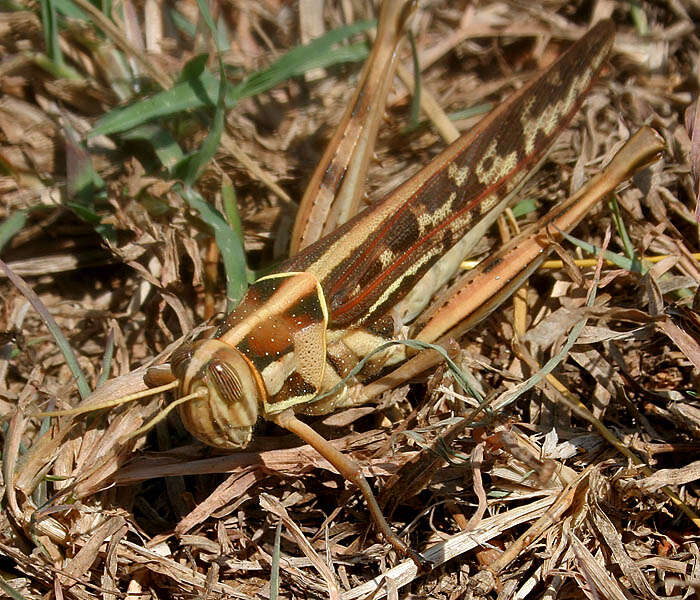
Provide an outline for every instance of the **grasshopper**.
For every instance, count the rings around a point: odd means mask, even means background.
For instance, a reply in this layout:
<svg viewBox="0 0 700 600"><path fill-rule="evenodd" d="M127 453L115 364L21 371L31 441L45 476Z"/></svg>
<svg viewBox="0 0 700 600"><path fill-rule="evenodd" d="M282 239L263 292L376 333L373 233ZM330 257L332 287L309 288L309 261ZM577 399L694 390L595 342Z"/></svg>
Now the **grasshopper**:
<svg viewBox="0 0 700 600"><path fill-rule="evenodd" d="M396 50L413 3L400 0L384 2L375 44L358 89L304 197L292 240L293 255L274 274L257 281L211 337L185 344L173 354L170 365L147 374L148 384L166 383L150 393L177 387L178 398L167 409L177 408L184 425L197 439L212 446L229 450L243 449L250 442L256 422L261 417L291 431L313 447L362 492L378 530L395 549L421 563L424 559L392 531L358 465L337 450L296 415L321 415L358 402L349 391L351 384L371 382L408 359L402 345L375 351L395 335L397 314L409 325L416 311L411 291L429 278L431 269L455 271L455 265L442 266L440 261L465 238L473 242L492 224L577 112L604 63L614 40L613 24L603 20L573 45L559 60L488 115L474 129L454 142L427 166L380 201L347 220L356 210L383 103L393 72ZM439 317L447 320L429 340L459 325L463 315L451 317L450 306ZM440 281L420 290L425 299L441 285ZM348 375L364 358L363 366L349 382ZM419 338L424 321L410 333ZM51 414L78 414L74 410Z"/></svg>
<svg viewBox="0 0 700 600"><path fill-rule="evenodd" d="M359 361L394 336L395 324L391 313L427 271L474 226L487 227L505 207L512 194L541 161L547 150L574 115L603 64L613 41L613 26L602 21L553 65L483 120L473 131L457 140L426 167L385 198L310 245L303 223L295 225L296 246L303 249L280 267L279 273L257 281L212 337L183 346L172 357L171 365L180 398L191 397L178 407L183 423L194 436L212 446L230 449L246 448L259 416L292 431L317 450L362 491L379 531L400 552L421 560L389 527L361 470L295 415L299 413L321 415L354 403L346 388L319 401L315 398L339 384ZM356 377L363 383L407 358L401 345L373 355ZM406 3L388 2L383 17L391 10L396 21L405 19ZM381 27L373 58L375 62L387 46ZM333 162L318 171L324 175L340 170ZM351 109L355 114L366 95L360 94Z"/></svg>

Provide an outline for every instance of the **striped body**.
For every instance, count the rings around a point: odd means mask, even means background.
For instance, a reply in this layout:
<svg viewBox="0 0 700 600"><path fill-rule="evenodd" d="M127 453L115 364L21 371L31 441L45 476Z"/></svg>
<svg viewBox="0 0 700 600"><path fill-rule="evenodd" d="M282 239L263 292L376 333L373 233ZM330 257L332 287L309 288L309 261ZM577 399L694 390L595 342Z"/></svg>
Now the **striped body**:
<svg viewBox="0 0 700 600"><path fill-rule="evenodd" d="M254 284L239 305L226 319L215 336L226 347L237 349L262 380L261 398L246 400L251 415L256 401L266 417L291 407L300 412L321 413L335 409L344 399L340 397L313 403L314 396L333 387L362 357L394 334L394 321L390 313L439 259L478 223L480 231L494 221L526 177L536 168L557 137L575 115L611 48L614 32L611 22L599 23L552 66L441 153L436 159L382 200L283 264L278 275ZM360 380L374 376L381 368L404 358L401 349L376 357L360 372ZM190 352L190 373L205 373L212 351L207 355ZM184 405L180 412L206 411L203 400ZM183 382L182 393L190 388Z"/></svg>
<svg viewBox="0 0 700 600"><path fill-rule="evenodd" d="M282 270L311 272L317 276L326 295L332 328L355 327L369 323L386 314L413 286L427 270L475 224L490 213L493 221L500 211L494 210L531 172L580 107L586 92L597 74L612 44L613 28L608 21L597 26L547 71L490 114L470 132L456 141L427 166L385 198L283 265Z"/></svg>

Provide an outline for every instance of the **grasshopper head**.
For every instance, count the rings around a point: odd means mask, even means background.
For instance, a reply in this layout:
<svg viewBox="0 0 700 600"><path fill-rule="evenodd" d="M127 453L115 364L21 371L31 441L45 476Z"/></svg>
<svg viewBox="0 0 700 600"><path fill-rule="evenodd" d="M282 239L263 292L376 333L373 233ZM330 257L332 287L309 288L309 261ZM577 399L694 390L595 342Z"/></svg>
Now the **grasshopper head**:
<svg viewBox="0 0 700 600"><path fill-rule="evenodd" d="M182 347L175 352L172 358L172 371L180 381L179 392L180 396L199 392L202 396L181 404L178 410L183 423L190 433L203 442L214 447L230 449L242 449L249 443L259 410L267 395L263 382L258 372L246 357L235 348L217 339L206 339Z"/></svg>

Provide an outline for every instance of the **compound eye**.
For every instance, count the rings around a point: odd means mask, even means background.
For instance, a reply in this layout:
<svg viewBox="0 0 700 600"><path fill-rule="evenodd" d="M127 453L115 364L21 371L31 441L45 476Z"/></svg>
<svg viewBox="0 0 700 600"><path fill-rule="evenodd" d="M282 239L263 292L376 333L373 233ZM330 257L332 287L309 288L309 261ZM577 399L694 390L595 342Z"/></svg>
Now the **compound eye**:
<svg viewBox="0 0 700 600"><path fill-rule="evenodd" d="M243 388L239 377L235 370L227 363L217 358L213 358L209 363L207 367L207 374L212 384L216 389L218 394L225 402L230 404L242 401L243 397Z"/></svg>

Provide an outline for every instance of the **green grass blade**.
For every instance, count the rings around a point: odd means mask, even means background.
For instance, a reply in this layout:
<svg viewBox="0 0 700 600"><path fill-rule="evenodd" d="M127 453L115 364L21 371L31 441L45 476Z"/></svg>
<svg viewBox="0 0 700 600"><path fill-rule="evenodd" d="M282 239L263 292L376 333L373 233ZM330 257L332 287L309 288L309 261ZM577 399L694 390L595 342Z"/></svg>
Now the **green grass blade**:
<svg viewBox="0 0 700 600"><path fill-rule="evenodd" d="M173 7L166 4L162 7L167 11L167 15L168 15L177 29L185 35L183 36L193 38L196 34L196 25L190 21L180 12Z"/></svg>
<svg viewBox="0 0 700 600"><path fill-rule="evenodd" d="M276 527L271 565L270 584L270 600L278 600L279 596L279 587L280 581L279 576L281 541L282 522L280 519Z"/></svg>
<svg viewBox="0 0 700 600"><path fill-rule="evenodd" d="M244 235L237 206L235 190L232 184L224 182L221 189L223 205L227 222L232 231L236 245L226 251L231 253L229 257L224 257L224 262L230 265L231 271L227 270L227 281L234 282L228 288L228 296L227 311L232 310L239 302L246 290L248 284L253 280L248 275L244 245ZM223 257L224 251L220 249Z"/></svg>
<svg viewBox="0 0 700 600"><path fill-rule="evenodd" d="M534 198L524 198L516 203L512 208L513 217L518 218L525 215L535 211L538 205Z"/></svg>
<svg viewBox="0 0 700 600"><path fill-rule="evenodd" d="M620 255L610 251L606 250L604 254L604 258L620 268L633 272L644 274L649 269L641 264L637 258L631 259ZM598 247L575 237L563 231L561 233L565 239L583 250L583 251L596 257L600 255L601 249Z"/></svg>
<svg viewBox="0 0 700 600"><path fill-rule="evenodd" d="M613 215L614 221L618 232L621 237L626 256L637 263L639 262L636 251L633 245L621 214L619 205L615 196L616 195L611 195L608 202L608 205Z"/></svg>
<svg viewBox="0 0 700 600"><path fill-rule="evenodd" d="M212 126L204 142L198 151L192 154L184 163L185 168L182 178L186 187L190 187L195 183L217 151L223 131L225 122L225 112L226 80L222 77L219 82L218 96ZM211 15L206 4L203 0L197 0L203 19L209 28L211 34L216 41L217 31ZM216 47L220 73L224 73L224 67L221 55L220 48Z"/></svg>
<svg viewBox="0 0 700 600"><path fill-rule="evenodd" d="M70 0L52 0L52 4L54 5L57 12L63 16L72 19L86 21L90 21L90 16L86 13L73 2Z"/></svg>
<svg viewBox="0 0 700 600"><path fill-rule="evenodd" d="M383 343L361 359L347 375L331 389L316 396L312 402L316 402L340 392L347 382L359 373L364 367L367 362L376 354L396 345L402 345L415 350L434 350L442 356L458 384L461 388L469 393L480 402L483 402L483 396L479 391L479 386L472 378L469 373L460 369L442 346L413 339L407 339L405 340L393 340Z"/></svg>
<svg viewBox="0 0 700 600"><path fill-rule="evenodd" d="M216 26L213 20L212 16L206 3L201 0L197 0L198 7L201 15L205 23L209 29L217 44L217 49L220 50L220 46L218 46L218 40L216 39L217 31Z"/></svg>
<svg viewBox="0 0 700 600"><path fill-rule="evenodd" d="M0 577L0 590L10 598L14 600L27 600L27 598L20 593L7 583L4 578Z"/></svg>
<svg viewBox="0 0 700 600"><path fill-rule="evenodd" d="M337 64L363 61L368 55L368 50L366 44L362 42L332 49L322 48L318 51L312 47L313 43L293 49L276 62L269 68L252 75L236 87L234 93L235 100L260 94L293 77L300 76L310 70L330 67Z"/></svg>
<svg viewBox="0 0 700 600"><path fill-rule="evenodd" d="M170 132L154 123L148 123L132 129L124 133L122 137L123 140L143 140L151 146L161 164L170 172L179 164L183 161L185 155L177 142L170 133Z"/></svg>
<svg viewBox="0 0 700 600"><path fill-rule="evenodd" d="M304 46L294 48L281 57L268 68L253 74L234 88L227 83L226 107L231 108L239 99L267 91L282 82L318 67L329 67L336 64L364 60L368 53L365 43L333 48L335 44L372 26L374 22L364 21L336 29ZM150 98L129 106L111 111L100 119L88 136L108 135L124 131L152 120L180 112L216 105L220 84L219 79L204 69L199 75L174 85L171 89L156 94Z"/></svg>
<svg viewBox="0 0 700 600"><path fill-rule="evenodd" d="M25 211L17 211L12 214L0 224L0 251L7 244L14 235L25 227L27 215Z"/></svg>
<svg viewBox="0 0 700 600"><path fill-rule="evenodd" d="M625 226L619 209L619 205L616 200L613 194L608 201L608 206L612 213L617 230L621 237L627 258L633 258L635 255L635 251Z"/></svg>
<svg viewBox="0 0 700 600"><path fill-rule="evenodd" d="M41 13L41 17L44 33L44 38L47 55L57 66L63 66L63 58L59 41L59 35L57 17L55 3L51 0L40 0Z"/></svg>
<svg viewBox="0 0 700 600"><path fill-rule="evenodd" d="M214 105L216 100L216 92L219 82L210 72L206 71L197 78L181 82L175 85L171 89L158 93L151 97L126 107L114 109L99 119L96 125L87 136L109 135L121 132L146 123L154 119L160 118L181 112Z"/></svg>
<svg viewBox="0 0 700 600"><path fill-rule="evenodd" d="M191 188L182 188L181 194L191 207L198 212L200 217L213 231L217 245L221 251L227 282L227 294L230 301L235 299L236 303L243 295L247 287L245 256L243 252L241 240L231 228L223 217L218 211L202 198L200 194Z"/></svg>
<svg viewBox="0 0 700 600"><path fill-rule="evenodd" d="M39 297L23 279L12 271L7 264L0 260L0 268L11 282L27 299L40 316L52 335L57 345L64 356L67 365L77 383L78 389L82 398L85 399L90 395L91 391L88 382L79 365L71 346L53 317L49 312Z"/></svg>

